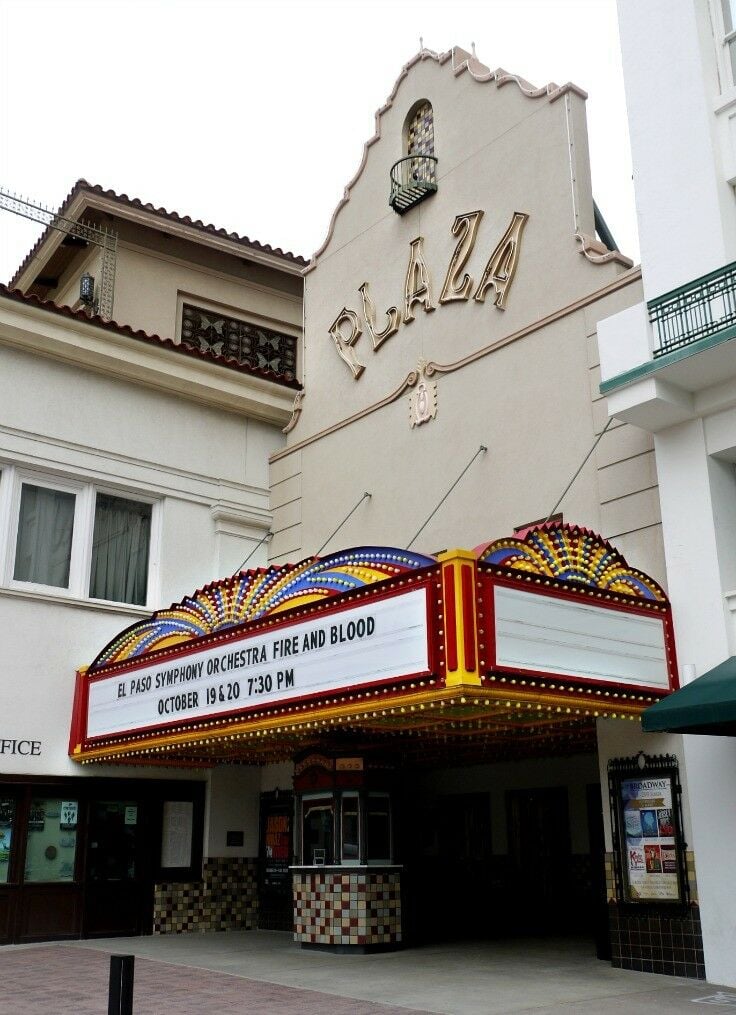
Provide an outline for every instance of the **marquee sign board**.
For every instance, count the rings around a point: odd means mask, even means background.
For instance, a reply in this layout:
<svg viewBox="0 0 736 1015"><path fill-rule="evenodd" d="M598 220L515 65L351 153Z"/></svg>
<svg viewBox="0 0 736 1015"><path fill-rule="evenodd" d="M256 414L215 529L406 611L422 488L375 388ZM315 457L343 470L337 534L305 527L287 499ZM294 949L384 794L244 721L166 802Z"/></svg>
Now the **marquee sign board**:
<svg viewBox="0 0 736 1015"><path fill-rule="evenodd" d="M385 682L430 672L430 659L427 587L418 588L316 616L305 621L275 625L264 630L242 629L242 633L192 648L142 658L139 662L94 674L89 679L85 740L169 726L184 721L230 715L299 698L316 696L341 689Z"/></svg>
<svg viewBox="0 0 736 1015"><path fill-rule="evenodd" d="M608 606L598 601L516 587L494 581L490 592L494 617L495 651L488 668L505 671L578 678L609 684L619 684L667 692L671 687L665 614L649 610Z"/></svg>

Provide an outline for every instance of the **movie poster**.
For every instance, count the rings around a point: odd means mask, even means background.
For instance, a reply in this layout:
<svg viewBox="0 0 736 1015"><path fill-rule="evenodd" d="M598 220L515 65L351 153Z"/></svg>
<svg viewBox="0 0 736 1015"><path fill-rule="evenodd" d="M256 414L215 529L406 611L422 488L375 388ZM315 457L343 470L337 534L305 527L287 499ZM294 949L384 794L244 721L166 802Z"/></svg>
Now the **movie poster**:
<svg viewBox="0 0 736 1015"><path fill-rule="evenodd" d="M622 808L624 852L624 867L627 901L681 901L681 894L673 808L672 779L668 776L647 778L622 779L620 786L620 804Z"/></svg>

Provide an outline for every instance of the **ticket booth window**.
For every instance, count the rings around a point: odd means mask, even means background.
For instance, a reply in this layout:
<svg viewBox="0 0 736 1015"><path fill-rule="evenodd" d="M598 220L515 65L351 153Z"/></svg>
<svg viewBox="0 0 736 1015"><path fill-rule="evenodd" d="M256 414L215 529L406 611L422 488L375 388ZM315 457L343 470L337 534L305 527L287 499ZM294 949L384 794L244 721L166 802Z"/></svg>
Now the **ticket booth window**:
<svg viewBox="0 0 736 1015"><path fill-rule="evenodd" d="M334 798L330 797L308 798L303 799L302 804L303 822L303 857L305 863L317 865L333 863L334 853Z"/></svg>
<svg viewBox="0 0 736 1015"><path fill-rule="evenodd" d="M342 859L344 863L358 863L360 859L359 844L359 798L357 793L345 793L342 798L341 820L342 830Z"/></svg>
<svg viewBox="0 0 736 1015"><path fill-rule="evenodd" d="M389 863L391 859L391 817L390 798L388 793L369 793L365 802L366 818L365 822L366 832L366 857L368 862L378 862Z"/></svg>
<svg viewBox="0 0 736 1015"><path fill-rule="evenodd" d="M331 793L306 794L301 797L302 837L300 863L307 865L343 865L388 864L393 863L391 798L389 792L343 791L337 790Z"/></svg>
<svg viewBox="0 0 736 1015"><path fill-rule="evenodd" d="M317 754L313 752L295 759L296 829L295 854L297 866L316 866L323 865L353 867L394 865L395 841L392 789L395 784L394 759L382 759L381 764L369 767L362 756Z"/></svg>

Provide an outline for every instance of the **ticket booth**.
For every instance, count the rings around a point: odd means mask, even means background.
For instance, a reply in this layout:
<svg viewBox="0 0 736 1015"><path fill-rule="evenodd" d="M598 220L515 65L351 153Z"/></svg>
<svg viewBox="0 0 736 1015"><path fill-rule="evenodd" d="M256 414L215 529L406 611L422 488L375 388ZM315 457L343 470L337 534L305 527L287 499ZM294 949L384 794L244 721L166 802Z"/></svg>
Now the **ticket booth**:
<svg viewBox="0 0 736 1015"><path fill-rule="evenodd" d="M294 937L304 947L325 947L363 951L395 948L401 941L401 866L396 863L395 828L395 761L380 755L362 756L309 752L296 759L294 780L298 832L294 872Z"/></svg>

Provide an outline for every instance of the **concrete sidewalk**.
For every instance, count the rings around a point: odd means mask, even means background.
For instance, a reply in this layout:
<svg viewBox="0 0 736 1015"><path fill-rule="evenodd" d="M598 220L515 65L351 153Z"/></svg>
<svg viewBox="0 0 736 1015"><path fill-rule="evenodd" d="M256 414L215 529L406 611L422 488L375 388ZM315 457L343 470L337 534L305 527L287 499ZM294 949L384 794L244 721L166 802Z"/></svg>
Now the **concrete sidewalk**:
<svg viewBox="0 0 736 1015"><path fill-rule="evenodd" d="M426 946L400 952L366 955L341 955L301 950L287 933L253 932L133 938L28 946L10 946L0 949L1 1009L15 1015L98 1015L105 1012L110 953L136 954L135 1015L234 1015L239 1012L266 1015L406 1015L411 1012L451 1015L508 1015L532 1012L536 1015L608 1015L666 1015L736 1010L736 989L719 988L702 982L614 969L591 955L590 942L565 940L469 942Z"/></svg>

